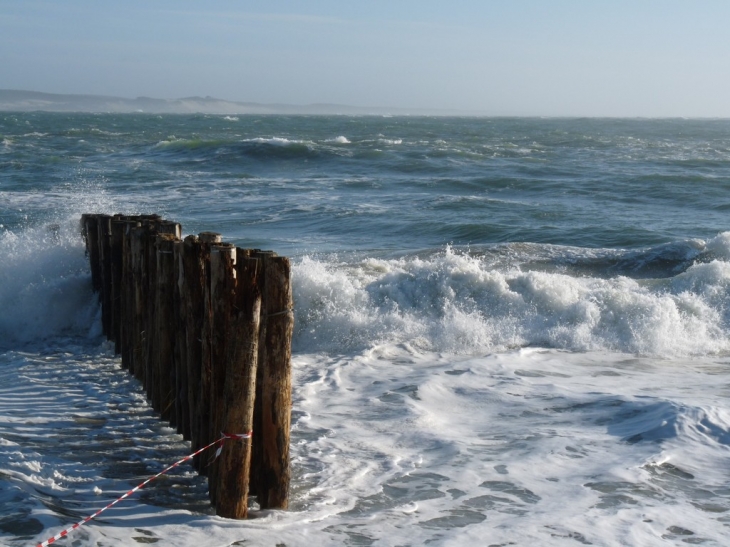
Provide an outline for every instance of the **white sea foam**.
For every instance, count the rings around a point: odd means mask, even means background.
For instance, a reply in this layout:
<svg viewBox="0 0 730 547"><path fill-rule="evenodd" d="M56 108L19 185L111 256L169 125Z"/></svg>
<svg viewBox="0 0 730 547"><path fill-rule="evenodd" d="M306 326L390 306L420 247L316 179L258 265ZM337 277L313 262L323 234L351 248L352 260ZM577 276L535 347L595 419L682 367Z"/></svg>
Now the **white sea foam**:
<svg viewBox="0 0 730 547"><path fill-rule="evenodd" d="M157 142L154 146L156 148L163 148L168 146L177 141L174 140L168 139Z"/></svg>
<svg viewBox="0 0 730 547"><path fill-rule="evenodd" d="M0 253L4 257L0 267L0 341L0 347L11 347L15 344L33 342L57 336L85 336L93 333L94 317L97 312L97 305L89 286L88 266L78 228L78 218L66 224L56 224L26 229L18 233L7 230L0 233Z"/></svg>
<svg viewBox="0 0 730 547"><path fill-rule="evenodd" d="M671 279L640 281L621 276L613 278L576 277L558 273L493 269L485 258L448 249L425 258L414 257L388 260L367 259L353 265L304 257L295 267L297 314L297 347L303 350L336 351L343 348L362 349L378 343L409 343L426 350L470 354L526 346L543 346L581 351L606 350L670 357L674 356L723 354L730 351L727 310L730 296L730 263L717 260L696 264ZM725 235L712 241L712 248L720 248Z"/></svg>
<svg viewBox="0 0 730 547"><path fill-rule="evenodd" d="M719 259L730 261L730 232L724 232L709 240L706 244L706 250L714 255Z"/></svg>
<svg viewBox="0 0 730 547"><path fill-rule="evenodd" d="M690 536L707 545L722 545L725 531L721 516L729 509L724 464L730 440L730 418L717 377L729 363L667 361L603 353L584 354L530 349L464 358L415 351L404 346L383 345L365 352L333 357L311 354L295 355L292 455L293 480L290 510L285 512L253 510L253 519L241 523L208 515L203 481L185 468L134 496L72 534L80 546L102 541L132 545L136 538L156 539L163 545L302 543L332 546L355 543L473 545L488 537L490 542L559 546L568 541L617 545L660 545ZM134 380L101 353L91 358L25 353L0 356L0 438L11 434L17 442L0 442L0 455L7 482L39 493L44 500L73 499L76 512L69 520L33 497L29 515L15 517L31 525L34 519L44 527L25 540L4 535L3 542L14 547L44 540L108 502L189 451L174 432L159 425ZM18 428L6 418L17 414L49 418ZM62 435L56 451L39 454L41 438ZM32 396L38 402L33 409L19 402Z"/></svg>
<svg viewBox="0 0 730 547"><path fill-rule="evenodd" d="M338 144L351 144L351 141L349 140L344 136L338 136L338 137L331 139L327 139L326 142L330 142Z"/></svg>
<svg viewBox="0 0 730 547"><path fill-rule="evenodd" d="M241 142L250 142L260 144L267 144L277 146L288 146L296 144L312 144L311 142L307 141L277 137L266 138L264 137L253 138L245 139Z"/></svg>

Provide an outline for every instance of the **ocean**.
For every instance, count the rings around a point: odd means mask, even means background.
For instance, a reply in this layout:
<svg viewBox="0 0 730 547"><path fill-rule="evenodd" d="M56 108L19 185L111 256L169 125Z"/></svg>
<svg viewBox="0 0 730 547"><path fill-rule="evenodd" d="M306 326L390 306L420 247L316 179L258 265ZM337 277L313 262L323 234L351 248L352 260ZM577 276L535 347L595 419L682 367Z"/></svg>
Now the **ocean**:
<svg viewBox="0 0 730 547"><path fill-rule="evenodd" d="M183 464L57 542L66 546L256 546L585 545L612 546L727 545L730 519L730 120L487 118L10 113L0 113L0 545L34 546L97 510L190 452L189 443L157 419L137 381L124 370L101 334L99 311L78 226L81 213L156 213L182 224L184 234L215 230L239 246L273 250L292 259L295 312L293 357L292 488L289 511L261 511L255 504L247 522L217 518L208 505L205 479Z"/></svg>

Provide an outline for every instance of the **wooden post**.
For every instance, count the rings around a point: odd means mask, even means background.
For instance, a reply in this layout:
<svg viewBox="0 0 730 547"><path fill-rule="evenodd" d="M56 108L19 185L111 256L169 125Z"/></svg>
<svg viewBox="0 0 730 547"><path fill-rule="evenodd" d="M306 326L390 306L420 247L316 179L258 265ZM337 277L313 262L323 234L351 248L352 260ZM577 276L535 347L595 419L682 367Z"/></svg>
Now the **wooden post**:
<svg viewBox="0 0 730 547"><path fill-rule="evenodd" d="M210 406L212 354L212 296L210 288L211 271L210 264L210 250L212 245L220 243L222 238L220 234L212 232L204 232L199 234L200 250L200 259L203 266L203 309L201 339L201 373L198 396L200 416L200 435L202 447L213 441L219 436L219 432L214 431L211 426ZM201 467L200 472L207 475L209 468Z"/></svg>
<svg viewBox="0 0 730 547"><path fill-rule="evenodd" d="M96 215L87 214L82 216L83 230L86 243L86 252L89 258L92 281L92 290L100 295L101 287L101 265L99 255L99 223Z"/></svg>
<svg viewBox="0 0 730 547"><path fill-rule="evenodd" d="M115 343L115 352L118 356L121 352L122 291L123 259L123 239L126 222L122 217L115 215L111 221L110 253L111 265L111 283L110 302L111 306L110 315L110 339Z"/></svg>
<svg viewBox="0 0 730 547"><path fill-rule="evenodd" d="M131 255L132 283L131 291L133 304L130 313L130 341L131 357L130 370L142 384L146 386L146 347L145 343L147 311L147 268L146 243L149 231L149 223L145 223L140 226L131 229L130 251Z"/></svg>
<svg viewBox="0 0 730 547"><path fill-rule="evenodd" d="M261 418L254 423L260 429L253 434L261 448L259 465L254 471L257 477L256 494L261 508L287 508L290 481L289 441L291 422L291 342L293 330L293 305L290 278L291 267L288 258L262 253L263 265L262 322L260 333L259 362L257 393L261 404L255 404Z"/></svg>
<svg viewBox="0 0 730 547"><path fill-rule="evenodd" d="M144 304L146 308L145 327L143 332L144 360L145 370L144 374L146 395L153 409L160 411L159 390L159 367L157 363L158 352L156 346L157 340L154 335L157 319L156 293L157 279L157 253L155 242L159 223L155 222L151 224L144 240L145 268L145 276L144 280L146 293Z"/></svg>
<svg viewBox="0 0 730 547"><path fill-rule="evenodd" d="M173 315L175 323L175 340L174 357L176 386L175 384L176 402L175 406L177 430L186 439L191 440L190 427L190 413L188 393L187 354L186 348L187 342L187 310L184 303L185 295L185 282L183 256L184 252L184 242L177 240L174 245L174 304Z"/></svg>
<svg viewBox="0 0 730 547"><path fill-rule="evenodd" d="M212 439L218 436L222 430L224 389L227 368L226 353L229 331L229 321L233 310L236 286L235 270L236 250L234 245L226 243L211 245L210 253L211 332L210 417L210 426ZM218 461L210 465L209 474L209 490L211 501L215 504L217 487L219 483L217 475Z"/></svg>
<svg viewBox="0 0 730 547"><path fill-rule="evenodd" d="M99 258L101 266L100 273L101 288L100 289L100 295L102 306L102 324L103 332L109 339L111 334L111 292L112 288L111 271L111 221L112 217L108 215L98 215L97 219L99 226Z"/></svg>
<svg viewBox="0 0 730 547"><path fill-rule="evenodd" d="M177 239L181 239L181 226L178 222L163 220L161 220L155 224L157 232L161 234L168 234L173 235Z"/></svg>
<svg viewBox="0 0 730 547"><path fill-rule="evenodd" d="M245 251L237 249L235 303L230 317L226 358L227 364L224 388L223 411L223 431L229 434L246 433L252 430L258 350L261 298L258 282L259 260L246 257ZM247 517L251 447L251 440L233 440L225 442L217 472L218 480L216 505L216 514L223 517L241 519Z"/></svg>
<svg viewBox="0 0 730 547"><path fill-rule="evenodd" d="M140 225L139 220L129 219L125 222L122 243L122 292L121 303L120 336L122 367L133 373L133 354L132 335L134 328L134 316L135 306L134 293L135 283L133 269L134 258L132 254L132 230Z"/></svg>
<svg viewBox="0 0 730 547"><path fill-rule="evenodd" d="M174 352L175 343L174 290L176 282L174 268L174 248L177 238L175 234L169 233L157 234L155 242L156 254L156 281L154 307L155 305L154 341L155 362L156 370L152 373L156 383L154 387L159 410L163 419L170 422L174 427L176 414L174 410L176 391Z"/></svg>
<svg viewBox="0 0 730 547"><path fill-rule="evenodd" d="M146 358L146 390L153 408L161 413L168 408L166 404L163 408L163 392L169 389L169 380L160 376L161 371L160 356L167 360L168 341L158 338L155 334L159 320L160 309L156 306L149 306L149 302L157 302L158 288L158 269L157 236L165 234L172 235L172 239L179 238L181 230L180 224L170 221L154 219L150 223L150 228L146 242L147 256L146 272L147 276L148 306L145 334ZM164 345L165 349L161 354L159 345Z"/></svg>
<svg viewBox="0 0 730 547"><path fill-rule="evenodd" d="M200 389L202 374L202 338L204 315L204 279L205 273L201 258L201 246L196 235L190 235L183 241L182 260L182 270L184 288L183 295L183 301L185 324L185 355L186 374L188 378L188 390L190 434L191 444L194 452L202 447L201 426ZM200 460L197 456L193 462L196 469L200 469Z"/></svg>
<svg viewBox="0 0 730 547"><path fill-rule="evenodd" d="M264 484L263 469L263 446L264 438L262 434L263 428L262 415L263 393L263 377L266 358L265 352L266 348L265 337L266 322L265 311L266 306L265 297L265 269L269 259L277 254L272 251L263 251L259 249L248 250L249 256L259 259L260 263L260 270L258 278L259 288L262 295L261 317L259 335L257 377L255 386L256 390L253 429L255 434L252 440L251 482L250 487L251 494L258 496Z"/></svg>

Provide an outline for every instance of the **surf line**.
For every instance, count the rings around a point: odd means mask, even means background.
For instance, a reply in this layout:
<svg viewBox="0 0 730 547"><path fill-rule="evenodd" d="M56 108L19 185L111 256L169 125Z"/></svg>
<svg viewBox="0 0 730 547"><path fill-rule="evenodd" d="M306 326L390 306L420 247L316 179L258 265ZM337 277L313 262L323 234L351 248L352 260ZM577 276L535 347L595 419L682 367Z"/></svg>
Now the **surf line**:
<svg viewBox="0 0 730 547"><path fill-rule="evenodd" d="M146 485L174 468L200 454L213 446L220 445L215 454L213 461L221 454L224 444L228 440L235 440L250 439L252 436L252 431L244 434L231 434L223 433L219 439L188 455L164 469L164 470L149 478L114 501L98 511L59 533L53 537L37 545L37 547L46 547L52 544L56 541L65 537L70 533L85 524L116 504L142 488Z"/></svg>

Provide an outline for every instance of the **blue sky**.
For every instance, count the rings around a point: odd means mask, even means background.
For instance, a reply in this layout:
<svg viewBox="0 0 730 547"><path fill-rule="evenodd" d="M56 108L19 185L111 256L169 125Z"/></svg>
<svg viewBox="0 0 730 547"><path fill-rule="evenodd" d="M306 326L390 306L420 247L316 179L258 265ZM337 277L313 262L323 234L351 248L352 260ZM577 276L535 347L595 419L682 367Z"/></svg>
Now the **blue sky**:
<svg viewBox="0 0 730 547"><path fill-rule="evenodd" d="M461 0L253 1L126 0L119 2L92 0L0 0L0 88L53 92L168 98L208 95L228 100L294 104L333 103L360 106L450 109L496 115L597 116L681 116L730 117L730 1L724 0L540 0Z"/></svg>

